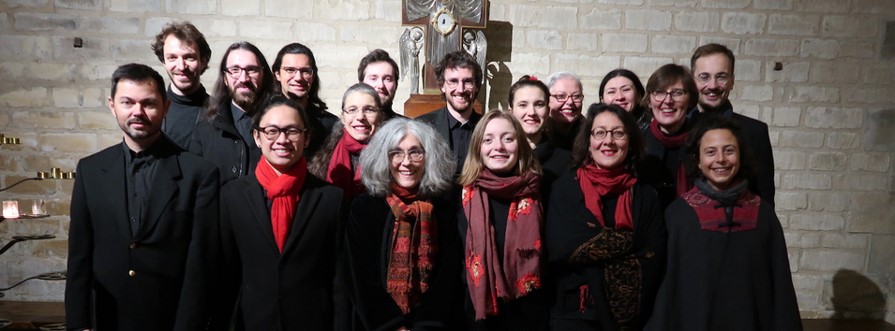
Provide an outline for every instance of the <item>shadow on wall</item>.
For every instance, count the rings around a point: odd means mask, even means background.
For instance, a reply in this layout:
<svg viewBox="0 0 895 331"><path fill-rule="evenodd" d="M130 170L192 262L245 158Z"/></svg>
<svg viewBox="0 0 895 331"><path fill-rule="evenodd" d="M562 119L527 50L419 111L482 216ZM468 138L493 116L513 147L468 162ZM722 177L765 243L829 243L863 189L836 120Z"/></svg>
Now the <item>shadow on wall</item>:
<svg viewBox="0 0 895 331"><path fill-rule="evenodd" d="M486 100L484 93L480 93L479 97L482 104L487 100L487 106L484 110L504 109L508 109L508 103L507 98L509 89L513 82L510 70L506 63L512 61L512 52L513 26L510 22L494 21L489 21L487 27L484 32L488 41L487 56L486 55L487 65L482 69L491 88Z"/></svg>
<svg viewBox="0 0 895 331"><path fill-rule="evenodd" d="M865 276L853 270L841 269L836 272L832 279L833 295L831 299L835 312L832 319L865 319L880 320L884 319L886 312L886 299L884 295L877 284Z"/></svg>

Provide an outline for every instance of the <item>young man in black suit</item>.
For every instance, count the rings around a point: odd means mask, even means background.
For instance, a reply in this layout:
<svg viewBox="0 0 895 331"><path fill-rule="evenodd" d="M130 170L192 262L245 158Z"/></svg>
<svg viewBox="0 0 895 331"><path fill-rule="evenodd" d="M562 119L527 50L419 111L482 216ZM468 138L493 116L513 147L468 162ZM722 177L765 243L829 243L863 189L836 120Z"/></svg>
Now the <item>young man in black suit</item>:
<svg viewBox="0 0 895 331"><path fill-rule="evenodd" d="M208 295L212 289L212 274L217 269L219 176L217 168L199 157L184 151L160 130L169 106L162 77L150 67L139 64L127 64L118 68L113 75L108 106L124 134L123 142L80 160L72 196L68 267L65 301L67 327L71 330L97 329L106 330L200 330L208 323Z"/></svg>

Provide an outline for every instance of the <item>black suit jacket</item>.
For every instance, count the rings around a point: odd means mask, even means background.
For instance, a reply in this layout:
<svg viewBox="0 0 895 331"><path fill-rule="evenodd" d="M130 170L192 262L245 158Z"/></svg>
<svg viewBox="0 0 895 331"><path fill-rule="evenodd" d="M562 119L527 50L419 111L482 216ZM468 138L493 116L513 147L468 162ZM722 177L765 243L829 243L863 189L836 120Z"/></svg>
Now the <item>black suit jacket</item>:
<svg viewBox="0 0 895 331"><path fill-rule="evenodd" d="M224 310L232 308L235 301L241 322L238 328L248 330L333 330L334 319L345 318L334 314L334 298L337 260L341 241L342 217L342 190L308 174L304 183L294 219L281 255L274 239L268 202L264 190L253 175L230 182L223 187L221 197L221 217L222 245L226 266L222 276L233 276L221 290L230 295L218 302Z"/></svg>
<svg viewBox="0 0 895 331"><path fill-rule="evenodd" d="M454 149L453 142L451 137L449 116L452 116L446 106L420 116L415 119L432 125L436 132L440 134L446 141L453 151ZM468 151L454 151L454 155L457 156L457 168L454 174L459 174L462 170L466 155ZM469 124L474 128L482 117L482 115L474 111L473 111L469 119Z"/></svg>
<svg viewBox="0 0 895 331"><path fill-rule="evenodd" d="M233 103L228 103L226 107L222 107L213 118L203 118L196 124L189 147L189 151L206 159L218 167L220 171L220 181L222 185L234 179L253 175L256 166L261 157L260 148L252 141L245 141L240 134L235 126L231 108Z"/></svg>
<svg viewBox="0 0 895 331"><path fill-rule="evenodd" d="M163 135L155 144L164 144L151 187L141 228L132 236L128 219L125 180L125 157L123 147L115 145L79 161L72 196L68 267L65 299L67 329L144 330L195 330L203 328L207 320L207 295L212 288L210 275L217 268L219 175L217 168L201 158L183 151Z"/></svg>

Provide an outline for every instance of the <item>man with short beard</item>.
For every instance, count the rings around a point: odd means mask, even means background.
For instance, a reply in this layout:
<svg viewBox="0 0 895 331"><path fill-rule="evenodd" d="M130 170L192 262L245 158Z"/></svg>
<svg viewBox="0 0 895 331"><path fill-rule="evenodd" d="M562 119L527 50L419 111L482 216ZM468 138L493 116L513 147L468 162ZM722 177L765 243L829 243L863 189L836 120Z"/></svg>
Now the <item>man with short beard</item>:
<svg viewBox="0 0 895 331"><path fill-rule="evenodd" d="M699 92L699 98L697 106L690 114L698 121L700 117L715 115L731 119L743 130L747 139L744 146L752 152L754 157L755 171L754 181L749 183L750 190L773 205L775 193L774 179L774 163L771 144L769 138L768 126L764 122L735 113L729 100L729 95L733 88L735 79L734 71L735 59L732 51L723 45L712 43L698 47L691 58L692 73Z"/></svg>
<svg viewBox="0 0 895 331"><path fill-rule="evenodd" d="M255 166L260 158L260 149L256 146L251 134L253 129L251 123L258 106L272 94L273 76L263 55L257 47L247 42L238 42L229 46L221 61L219 76L215 84L212 97L209 101L203 120L198 123L189 147L190 151L210 161L221 170L221 185L230 180L252 174Z"/></svg>
<svg viewBox="0 0 895 331"><path fill-rule="evenodd" d="M202 33L193 25L189 22L171 22L156 36L151 48L162 63L171 81L167 91L167 97L171 102L171 106L161 128L164 132L183 148L187 149L195 126L198 121L208 99L208 95L200 80L201 76L205 71L211 55L211 50Z"/></svg>
<svg viewBox="0 0 895 331"><path fill-rule="evenodd" d="M398 86L399 74L399 70L397 64L384 49L375 49L362 58L358 67L358 82L367 84L375 89L380 97L382 104L381 110L385 116L386 121L395 117L404 117L394 112L393 106L394 98Z"/></svg>
<svg viewBox="0 0 895 331"><path fill-rule="evenodd" d="M420 116L416 119L429 123L444 137L449 144L457 161L457 168L454 174L459 174L466 159L473 130L482 116L474 111L473 107L483 80L483 74L482 69L473 57L463 51L457 51L446 55L435 69L437 80L441 87L442 96L446 99L446 105L441 108Z"/></svg>

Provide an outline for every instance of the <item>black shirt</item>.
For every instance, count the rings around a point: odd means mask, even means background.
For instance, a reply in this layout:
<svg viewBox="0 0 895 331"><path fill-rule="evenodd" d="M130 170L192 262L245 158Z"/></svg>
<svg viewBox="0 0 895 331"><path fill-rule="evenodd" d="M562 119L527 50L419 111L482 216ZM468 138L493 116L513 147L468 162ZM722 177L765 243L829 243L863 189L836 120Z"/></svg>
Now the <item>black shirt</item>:
<svg viewBox="0 0 895 331"><path fill-rule="evenodd" d="M165 139L161 138L146 150L139 152L135 152L128 147L126 143L122 143L125 153L126 179L128 215L128 219L132 235L135 236L142 225L149 193L156 172L158 156L158 151L162 148L158 147Z"/></svg>
<svg viewBox="0 0 895 331"><path fill-rule="evenodd" d="M469 119L465 123L461 123L449 113L451 112L446 110L445 115L447 116L448 122L450 141L449 140L450 146L457 161L457 168L456 173L458 173L462 170L469 148L471 138L474 128L482 116L477 113L473 112Z"/></svg>
<svg viewBox="0 0 895 331"><path fill-rule="evenodd" d="M248 113L242 109L237 105L234 102L231 107L231 113L233 117L234 121L234 125L239 133L242 137L250 146L254 146L254 141L252 137L252 120Z"/></svg>
<svg viewBox="0 0 895 331"><path fill-rule="evenodd" d="M178 95L174 93L169 85L167 92L167 96L171 103L169 110L162 125L162 130L175 142L183 149L187 149L192 136L193 130L205 106L205 104L209 96L206 91L202 86L195 92L189 95Z"/></svg>

